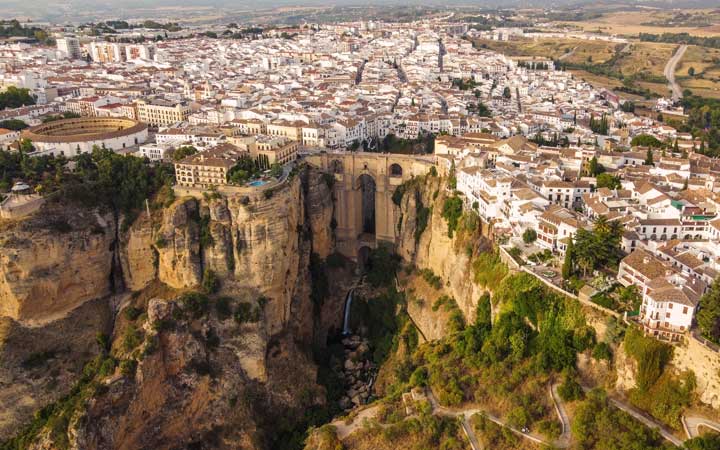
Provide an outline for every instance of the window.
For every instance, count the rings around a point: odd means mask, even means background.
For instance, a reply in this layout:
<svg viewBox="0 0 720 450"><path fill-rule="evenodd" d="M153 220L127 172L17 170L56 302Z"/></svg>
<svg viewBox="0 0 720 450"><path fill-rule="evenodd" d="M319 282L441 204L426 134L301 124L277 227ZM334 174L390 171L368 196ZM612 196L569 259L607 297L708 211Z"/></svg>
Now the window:
<svg viewBox="0 0 720 450"><path fill-rule="evenodd" d="M666 312L666 318L670 318L670 312Z"/></svg>
<svg viewBox="0 0 720 450"><path fill-rule="evenodd" d="M687 314L688 312L688 307L684 307L683 310L683 314Z"/></svg>

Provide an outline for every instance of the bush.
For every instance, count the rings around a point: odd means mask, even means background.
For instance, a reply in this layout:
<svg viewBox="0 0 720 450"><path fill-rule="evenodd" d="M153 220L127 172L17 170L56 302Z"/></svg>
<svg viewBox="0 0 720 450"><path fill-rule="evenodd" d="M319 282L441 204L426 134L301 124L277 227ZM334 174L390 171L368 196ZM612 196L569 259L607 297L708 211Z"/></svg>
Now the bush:
<svg viewBox="0 0 720 450"><path fill-rule="evenodd" d="M584 395L583 389L577 381L576 378L568 374L565 374L563 383L558 386L557 390L558 394L562 400L567 402L582 399Z"/></svg>
<svg viewBox="0 0 720 450"><path fill-rule="evenodd" d="M597 360L605 360L610 361L612 358L612 352L609 345L604 342L600 342L595 345L592 354L593 358Z"/></svg>
<svg viewBox="0 0 720 450"><path fill-rule="evenodd" d="M217 277L214 271L206 268L203 274L202 289L205 294L212 294L217 293L220 288L220 281Z"/></svg>
<svg viewBox="0 0 720 450"><path fill-rule="evenodd" d="M250 303L244 302L239 302L234 314L235 321L239 324L255 322L258 322L260 318L260 307L254 307Z"/></svg>
<svg viewBox="0 0 720 450"><path fill-rule="evenodd" d="M448 227L448 235L451 239L458 226L458 222L463 213L461 198L456 195L446 198L443 207L441 215L447 221Z"/></svg>
<svg viewBox="0 0 720 450"><path fill-rule="evenodd" d="M524 407L518 406L511 410L507 417L507 422L509 426L519 429L525 428L529 426L531 419L529 414Z"/></svg>
<svg viewBox="0 0 720 450"><path fill-rule="evenodd" d="M180 299L180 303L182 306L183 310L190 313L192 318L198 319L206 314L208 309L208 304L209 304L207 296L198 292L190 292L182 295Z"/></svg>
<svg viewBox="0 0 720 450"><path fill-rule="evenodd" d="M126 329L123 336L122 343L122 348L127 354L136 348L141 344L143 339L143 334L134 324L130 324Z"/></svg>
<svg viewBox="0 0 720 450"><path fill-rule="evenodd" d="M529 244L533 242L537 239L537 232L533 229L527 228L523 233L522 237L525 244Z"/></svg>
<svg viewBox="0 0 720 450"><path fill-rule="evenodd" d="M666 365L672 358L673 349L670 345L662 343L651 337L643 336L641 332L634 328L630 328L626 333L624 342L627 353L633 357L638 364L637 385L638 389L645 392L659 379L663 372Z"/></svg>
<svg viewBox="0 0 720 450"><path fill-rule="evenodd" d="M543 420L538 423L538 431L549 439L552 440L557 439L561 434L562 429L561 425L558 421L552 420Z"/></svg>
<svg viewBox="0 0 720 450"><path fill-rule="evenodd" d="M442 278L434 274L434 273L430 268L420 269L420 273L424 281L425 281L432 287L436 290L442 289L443 282Z"/></svg>
<svg viewBox="0 0 720 450"><path fill-rule="evenodd" d="M131 306L127 306L123 311L123 314L125 318L129 321L134 321L143 313L142 309Z"/></svg>
<svg viewBox="0 0 720 450"><path fill-rule="evenodd" d="M120 366L120 370L123 375L127 377L131 377L134 376L137 368L137 361L129 359L121 361Z"/></svg>
<svg viewBox="0 0 720 450"><path fill-rule="evenodd" d="M337 252L330 254L326 259L326 263L328 267L333 268L341 268L345 267L346 259L343 255Z"/></svg>

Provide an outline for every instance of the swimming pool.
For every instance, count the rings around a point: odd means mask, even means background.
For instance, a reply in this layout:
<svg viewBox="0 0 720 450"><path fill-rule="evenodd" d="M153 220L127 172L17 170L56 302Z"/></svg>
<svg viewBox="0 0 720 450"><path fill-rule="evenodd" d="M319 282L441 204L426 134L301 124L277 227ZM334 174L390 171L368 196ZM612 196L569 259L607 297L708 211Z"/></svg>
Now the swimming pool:
<svg viewBox="0 0 720 450"><path fill-rule="evenodd" d="M262 180L256 180L249 183L248 186L256 187L261 186L265 184L267 184L267 182Z"/></svg>

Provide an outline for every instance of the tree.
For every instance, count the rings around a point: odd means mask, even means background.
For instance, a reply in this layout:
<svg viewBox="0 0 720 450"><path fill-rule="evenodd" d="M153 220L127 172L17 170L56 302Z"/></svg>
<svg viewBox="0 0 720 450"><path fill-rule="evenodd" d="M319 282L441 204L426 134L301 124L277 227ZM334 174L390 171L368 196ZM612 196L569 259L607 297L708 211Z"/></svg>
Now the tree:
<svg viewBox="0 0 720 450"><path fill-rule="evenodd" d="M503 92L502 96L506 99L510 99L511 97L511 92L510 88L506 86L503 90Z"/></svg>
<svg viewBox="0 0 720 450"><path fill-rule="evenodd" d="M26 138L19 140L19 150L22 152L26 153L30 153L34 151L35 149L30 139L24 139Z"/></svg>
<svg viewBox="0 0 720 450"><path fill-rule="evenodd" d="M282 175L283 171L282 165L278 163L273 163L270 167L270 175L273 177L278 178Z"/></svg>
<svg viewBox="0 0 720 450"><path fill-rule="evenodd" d="M693 77L695 74L695 68L693 67L689 67L687 72L690 77Z"/></svg>
<svg viewBox="0 0 720 450"><path fill-rule="evenodd" d="M636 136L631 140L631 146L635 147L636 146L650 147L659 148L664 147L664 144L654 136L645 134L640 135Z"/></svg>
<svg viewBox="0 0 720 450"><path fill-rule="evenodd" d="M0 128L2 128L14 131L19 131L28 128L28 124L21 120L17 119L11 119L7 120L0 121Z"/></svg>
<svg viewBox="0 0 720 450"><path fill-rule="evenodd" d="M648 149L646 153L646 158L644 164L645 165L654 165L653 157L653 153L652 149Z"/></svg>
<svg viewBox="0 0 720 450"><path fill-rule="evenodd" d="M17 108L22 106L33 105L35 104L35 98L30 95L29 89L22 88L20 89L14 86L8 86L4 92L0 92L0 110L8 108Z"/></svg>
<svg viewBox="0 0 720 450"><path fill-rule="evenodd" d="M177 162L182 160L189 156L197 153L199 151L193 146L182 146L174 151L173 156L173 160Z"/></svg>
<svg viewBox="0 0 720 450"><path fill-rule="evenodd" d="M537 239L537 233L534 229L528 228L523 233L522 237L525 244L529 244L533 242Z"/></svg>
<svg viewBox="0 0 720 450"><path fill-rule="evenodd" d="M707 293L703 295L700 301L700 307L697 316L698 327L704 337L720 344L720 282L715 282Z"/></svg>
<svg viewBox="0 0 720 450"><path fill-rule="evenodd" d="M596 176L596 186L598 189L604 187L613 190L621 188L621 182L619 178L608 173L602 173Z"/></svg>
<svg viewBox="0 0 720 450"><path fill-rule="evenodd" d="M572 237L570 239L567 246L563 264L561 269L562 273L562 278L566 280L572 276L573 272L574 245Z"/></svg>
<svg viewBox="0 0 720 450"><path fill-rule="evenodd" d="M600 164L599 163L596 156L592 157L588 164L588 172L590 176L596 176L604 171L604 167Z"/></svg>

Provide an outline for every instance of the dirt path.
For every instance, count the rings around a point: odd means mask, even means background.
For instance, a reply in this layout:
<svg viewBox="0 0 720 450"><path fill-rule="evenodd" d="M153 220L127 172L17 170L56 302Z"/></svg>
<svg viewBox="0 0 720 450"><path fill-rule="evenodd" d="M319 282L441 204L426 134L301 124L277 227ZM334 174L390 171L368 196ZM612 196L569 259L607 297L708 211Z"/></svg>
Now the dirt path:
<svg viewBox="0 0 720 450"><path fill-rule="evenodd" d="M578 46L574 47L567 53L565 53L558 58L558 60L562 60L561 61L573 55L575 52L577 48L577 47Z"/></svg>
<svg viewBox="0 0 720 450"><path fill-rule="evenodd" d="M363 425L365 419L369 420L375 418L379 410L379 406L372 406L359 412L350 424L346 424L344 420L337 420L330 423L335 427L338 438L342 440L351 434Z"/></svg>
<svg viewBox="0 0 720 450"><path fill-rule="evenodd" d="M688 46L684 44L679 46L675 53L668 61L664 69L664 75L667 79L669 83L668 85L672 92L672 97L673 101L679 101L682 97L682 89L675 79L675 72L677 64L682 58Z"/></svg>

